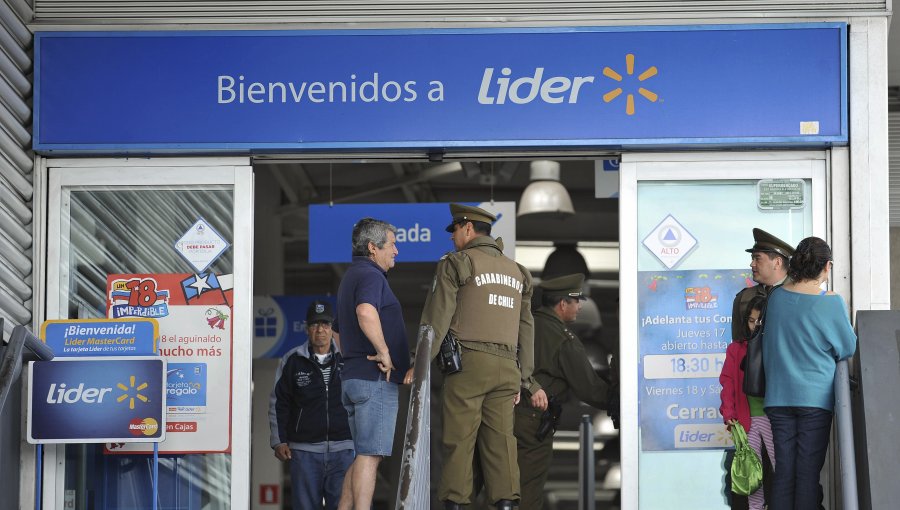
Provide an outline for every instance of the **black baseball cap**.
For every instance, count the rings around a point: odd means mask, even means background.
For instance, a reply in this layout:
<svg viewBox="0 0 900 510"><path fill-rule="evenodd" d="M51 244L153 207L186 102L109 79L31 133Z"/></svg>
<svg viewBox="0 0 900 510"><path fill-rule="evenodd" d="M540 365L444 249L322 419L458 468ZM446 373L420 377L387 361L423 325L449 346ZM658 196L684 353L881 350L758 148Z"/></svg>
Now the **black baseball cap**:
<svg viewBox="0 0 900 510"><path fill-rule="evenodd" d="M333 318L332 306L328 301L320 300L315 300L308 306L306 317L306 323L311 324L315 322L325 322L332 323L334 319Z"/></svg>

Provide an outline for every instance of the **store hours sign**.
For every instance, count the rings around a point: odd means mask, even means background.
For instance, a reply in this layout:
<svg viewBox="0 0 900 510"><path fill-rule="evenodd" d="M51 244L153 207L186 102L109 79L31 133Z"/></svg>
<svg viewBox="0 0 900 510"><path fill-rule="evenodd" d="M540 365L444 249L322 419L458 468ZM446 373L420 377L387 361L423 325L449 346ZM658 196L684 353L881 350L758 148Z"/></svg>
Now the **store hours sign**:
<svg viewBox="0 0 900 510"><path fill-rule="evenodd" d="M639 373L639 408L642 451L721 448L732 444L719 411L721 387L718 380L725 358L725 351L731 340L732 305L735 294L743 288L753 284L745 270L693 270L689 271L643 271L638 273L639 321L638 327L640 350Z"/></svg>

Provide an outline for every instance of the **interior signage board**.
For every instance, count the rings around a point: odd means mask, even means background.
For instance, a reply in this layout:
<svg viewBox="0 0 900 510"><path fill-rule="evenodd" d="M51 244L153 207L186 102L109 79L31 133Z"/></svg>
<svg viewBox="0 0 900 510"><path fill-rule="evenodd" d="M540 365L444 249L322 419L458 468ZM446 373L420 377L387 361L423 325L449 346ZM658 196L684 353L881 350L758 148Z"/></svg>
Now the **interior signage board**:
<svg viewBox="0 0 900 510"><path fill-rule="evenodd" d="M164 382L167 367L164 359L153 357L138 357L64 358L60 360L29 362L28 417L28 443L150 443L164 441L166 428L165 418L166 396Z"/></svg>
<svg viewBox="0 0 900 510"><path fill-rule="evenodd" d="M848 142L847 26L844 22L787 24L407 30L276 31L40 32L35 35L35 149L40 152L111 151L125 153L181 152L198 150L275 152L289 150L328 150L410 148L435 149L475 147L506 148L553 146L616 147L742 145L826 146Z"/></svg>
<svg viewBox="0 0 900 510"><path fill-rule="evenodd" d="M329 263L352 262L351 241L353 225L364 217L371 217L386 221L397 227L397 263L412 262L435 262L447 253L455 250L449 234L444 230L452 219L449 210L449 203L405 203L401 204L365 204L309 205L309 262L314 263ZM516 215L515 202L490 202L476 203L465 203L479 207L493 213L498 218L492 226L491 237L503 239L503 253L514 260L516 239L515 222Z"/></svg>

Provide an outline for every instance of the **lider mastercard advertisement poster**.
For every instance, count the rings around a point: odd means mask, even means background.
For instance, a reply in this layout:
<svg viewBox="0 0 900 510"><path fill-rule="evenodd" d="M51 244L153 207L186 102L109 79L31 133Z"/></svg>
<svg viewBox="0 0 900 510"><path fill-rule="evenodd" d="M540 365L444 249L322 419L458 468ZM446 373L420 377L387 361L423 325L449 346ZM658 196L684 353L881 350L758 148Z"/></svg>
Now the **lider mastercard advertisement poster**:
<svg viewBox="0 0 900 510"><path fill-rule="evenodd" d="M156 319L159 324L159 354L167 363L166 382L167 439L159 444L159 453L230 453L232 341L232 275L219 275L209 272L176 274L114 274L107 277L107 315L112 318L138 317ZM129 453L152 452L152 445L133 443L111 443L106 446L109 453Z"/></svg>

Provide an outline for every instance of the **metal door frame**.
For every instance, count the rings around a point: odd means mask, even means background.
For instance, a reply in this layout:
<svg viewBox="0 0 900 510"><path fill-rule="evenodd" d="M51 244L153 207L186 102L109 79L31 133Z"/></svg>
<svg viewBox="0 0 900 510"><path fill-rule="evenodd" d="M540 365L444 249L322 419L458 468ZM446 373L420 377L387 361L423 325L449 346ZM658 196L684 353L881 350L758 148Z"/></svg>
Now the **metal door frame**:
<svg viewBox="0 0 900 510"><path fill-rule="evenodd" d="M47 226L45 241L46 265L46 284L42 290L43 313L35 316L47 319L60 318L58 291L48 292L68 284L60 281L61 262L67 254L62 238L61 210L65 186L95 186L131 188L146 186L186 186L231 185L234 191L234 298L231 415L231 481L230 507L235 510L248 508L250 497L250 420L251 399L252 319L253 215L253 175L249 158L174 158L128 159L45 159L40 166L48 177L46 214ZM62 508L64 495L64 445L44 445L43 456L41 508Z"/></svg>
<svg viewBox="0 0 900 510"><path fill-rule="evenodd" d="M622 510L639 510L639 468L638 359L638 347L635 341L625 341L621 339L637 339L637 262L639 246L637 227L637 183L647 181L746 180L794 178L811 180L813 210L812 225L813 233L831 243L833 238L836 252L841 253L840 233L830 232L831 220L832 190L830 180L833 164L847 165L846 158L833 156L830 151L762 152L655 153L623 153L620 168L619 230L620 234L620 363L621 423ZM849 302L848 290L849 264L841 264L829 284ZM837 176L845 175L846 169L838 169ZM844 220L835 219L835 225L843 226ZM827 495L830 480L824 480Z"/></svg>

